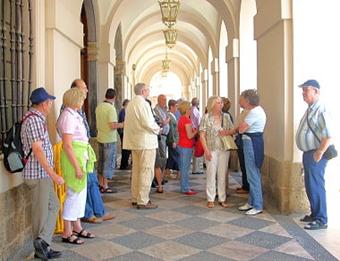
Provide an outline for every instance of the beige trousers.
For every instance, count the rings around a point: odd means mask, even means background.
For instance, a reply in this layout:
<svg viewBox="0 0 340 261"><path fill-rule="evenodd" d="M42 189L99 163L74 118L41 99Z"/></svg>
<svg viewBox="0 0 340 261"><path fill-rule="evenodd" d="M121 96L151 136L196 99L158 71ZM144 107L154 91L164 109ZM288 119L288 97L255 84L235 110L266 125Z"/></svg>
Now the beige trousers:
<svg viewBox="0 0 340 261"><path fill-rule="evenodd" d="M33 239L40 238L50 245L51 243L55 228L57 216L60 207L58 199L55 193L52 180L49 178L42 179L34 179L30 180L26 179L24 180L25 182L31 190L32 194L32 225Z"/></svg>
<svg viewBox="0 0 340 261"><path fill-rule="evenodd" d="M148 149L144 150L132 150L132 162L133 160L132 169L131 191L132 195L132 202L136 202L141 205L146 205L149 201L149 195L152 181L154 177L154 169L156 154L156 149Z"/></svg>

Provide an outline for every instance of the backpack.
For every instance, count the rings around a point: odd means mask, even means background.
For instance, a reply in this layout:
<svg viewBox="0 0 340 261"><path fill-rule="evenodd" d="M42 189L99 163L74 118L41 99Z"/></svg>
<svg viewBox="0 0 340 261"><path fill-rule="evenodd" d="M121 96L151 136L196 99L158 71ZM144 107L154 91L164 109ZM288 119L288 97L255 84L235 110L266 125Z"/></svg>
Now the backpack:
<svg viewBox="0 0 340 261"><path fill-rule="evenodd" d="M4 161L4 165L7 171L11 173L21 172L24 168L32 152L32 147L27 156L25 156L21 140L21 127L24 121L29 117L36 114L32 112L27 114L20 122L17 122L8 130L6 138L4 141L3 147Z"/></svg>

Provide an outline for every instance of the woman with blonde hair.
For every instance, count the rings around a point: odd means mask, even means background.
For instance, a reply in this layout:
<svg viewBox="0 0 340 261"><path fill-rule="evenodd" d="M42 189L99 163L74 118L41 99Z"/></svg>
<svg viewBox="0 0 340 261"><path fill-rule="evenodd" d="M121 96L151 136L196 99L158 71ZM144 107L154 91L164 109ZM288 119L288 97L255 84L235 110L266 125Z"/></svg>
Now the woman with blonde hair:
<svg viewBox="0 0 340 261"><path fill-rule="evenodd" d="M57 121L57 129L63 143L61 155L61 167L66 185L66 199L64 203L63 217L64 223L64 229L62 239L63 242L73 244L82 244L85 242L78 237L89 238L94 238L95 235L84 230L81 225L80 218L84 217L87 192L87 173L92 172L94 167L95 155L93 150L89 144L87 133L83 120L77 111L81 109L85 98L85 93L81 90L77 88L71 88L64 93L63 98L63 104L64 108Z"/></svg>
<svg viewBox="0 0 340 261"><path fill-rule="evenodd" d="M183 194L190 195L194 195L198 193L190 189L189 184L189 171L191 162L192 154L194 143L194 138L198 131L198 130L192 127L192 123L189 117L191 113L191 105L189 101L184 101L179 104L178 109L181 115L178 124L178 128L179 138L178 143L179 157L180 155L179 165L181 176L181 190Z"/></svg>
<svg viewBox="0 0 340 261"><path fill-rule="evenodd" d="M220 97L216 96L213 96L208 99L207 112L202 119L200 126L200 137L204 150L204 154L207 166L207 181L206 185L207 203L207 208L213 208L216 194L216 174L217 176L217 191L219 204L226 208L230 206L226 202L226 173L227 173L230 151L225 150L221 136L220 131L232 129L233 125L229 115L222 112L222 101Z"/></svg>

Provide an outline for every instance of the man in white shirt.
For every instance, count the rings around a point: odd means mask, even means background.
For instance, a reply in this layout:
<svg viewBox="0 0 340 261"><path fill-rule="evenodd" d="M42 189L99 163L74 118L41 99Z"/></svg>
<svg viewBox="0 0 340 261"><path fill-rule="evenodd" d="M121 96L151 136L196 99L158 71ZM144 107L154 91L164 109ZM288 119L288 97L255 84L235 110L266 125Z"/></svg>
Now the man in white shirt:
<svg viewBox="0 0 340 261"><path fill-rule="evenodd" d="M127 106L124 126L123 149L131 150L133 163L132 170L131 190L132 196L132 205L137 206L137 209L153 209L158 206L150 202L149 195L154 174L154 168L156 153L156 149L158 146L157 136L160 132L160 128L155 121L149 104L145 100L149 95L150 89L143 83L139 83L134 86L134 91L136 95Z"/></svg>

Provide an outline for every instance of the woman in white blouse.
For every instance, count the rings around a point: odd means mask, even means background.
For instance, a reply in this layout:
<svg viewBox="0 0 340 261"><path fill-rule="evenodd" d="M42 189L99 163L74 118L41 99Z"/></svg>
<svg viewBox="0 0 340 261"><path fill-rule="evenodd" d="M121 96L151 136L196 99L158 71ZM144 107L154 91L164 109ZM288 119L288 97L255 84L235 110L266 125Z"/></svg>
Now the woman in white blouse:
<svg viewBox="0 0 340 261"><path fill-rule="evenodd" d="M223 143L220 134L220 130L228 130L234 128L229 115L222 112L223 105L220 97L216 96L213 96L209 98L207 107L208 113L202 118L200 126L200 137L204 150L204 154L207 166L207 185L206 183L207 204L208 208L213 208L216 194L216 174L217 176L217 191L219 204L226 208L230 206L226 202L226 173L227 173L230 151L224 150Z"/></svg>

